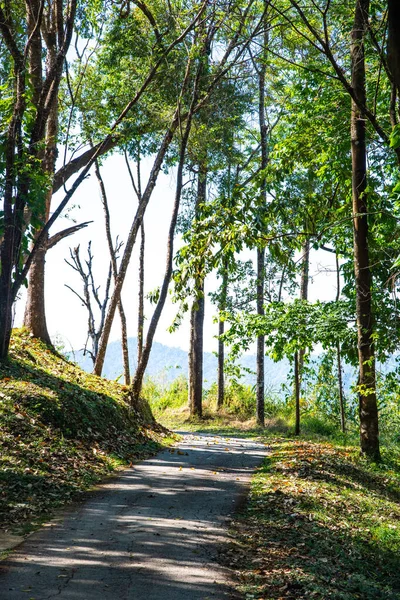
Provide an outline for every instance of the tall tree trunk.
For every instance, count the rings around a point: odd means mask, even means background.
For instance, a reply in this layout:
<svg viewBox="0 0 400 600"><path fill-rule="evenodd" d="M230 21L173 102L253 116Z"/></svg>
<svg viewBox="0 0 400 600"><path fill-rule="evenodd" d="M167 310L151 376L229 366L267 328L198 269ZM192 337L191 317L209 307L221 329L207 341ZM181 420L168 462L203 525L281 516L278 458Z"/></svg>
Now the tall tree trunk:
<svg viewBox="0 0 400 600"><path fill-rule="evenodd" d="M112 240L111 225L108 200L104 183L101 174L98 159L95 162L95 173L99 183L105 220L105 227L107 243L109 251L112 271L114 281L116 281L118 273L116 251ZM127 324L126 317L121 297L120 296L118 303L118 310L120 318L121 330L121 340L125 385L130 385L130 374L129 355L127 331Z"/></svg>
<svg viewBox="0 0 400 600"><path fill-rule="evenodd" d="M368 232L366 120L364 115L352 100L351 123L352 189L353 209L354 259L359 366L359 393L360 437L361 453L374 460L380 460L377 400L376 396L375 361L373 340L374 328L374 320L372 307L371 278L369 255ZM352 86L361 105L365 105L366 91L364 41L369 11L369 0L356 0L354 24L351 37Z"/></svg>
<svg viewBox="0 0 400 600"><path fill-rule="evenodd" d="M48 236L46 236L32 261L29 273L29 283L26 302L23 325L31 332L33 336L40 339L51 346L51 340L48 331L46 318L45 301L45 263L47 250ZM46 132L44 164L45 164L45 171L53 177L54 173L57 156L58 114L58 101L56 97L47 124ZM45 224L49 218L52 196L52 189L47 194L45 208L41 219ZM49 53L51 56L48 67L49 70L55 58L55 49ZM40 231L36 233L39 235Z"/></svg>
<svg viewBox="0 0 400 600"><path fill-rule="evenodd" d="M225 390L224 363L224 341L220 338L224 333L224 322L221 318L219 321L218 333L219 337L218 344L218 381L217 404L217 409L220 410L223 406L224 402Z"/></svg>
<svg viewBox="0 0 400 600"><path fill-rule="evenodd" d="M301 417L300 402L302 377L304 364L305 352L305 348L301 348L294 354L294 382L295 404L295 435L300 435L300 423ZM308 300L309 268L309 261L310 241L307 237L302 246L302 261L300 285L300 299L306 301Z"/></svg>
<svg viewBox="0 0 400 600"><path fill-rule="evenodd" d="M308 300L309 274L309 264L310 242L308 237L304 242L302 248L302 266L301 270L300 293L300 299L306 301ZM300 385L301 387L301 382L304 363L305 349L299 349L299 377Z"/></svg>
<svg viewBox="0 0 400 600"><path fill-rule="evenodd" d="M295 400L295 434L296 436L300 435L300 384L299 361L299 353L297 350L294 355L294 364Z"/></svg>
<svg viewBox="0 0 400 600"><path fill-rule="evenodd" d="M203 371L203 336L205 307L204 292L204 280L201 275L195 284L196 290L196 298L193 303L190 318L190 338L189 361L189 401L190 415L193 417L202 417ZM207 170L204 165L200 165L199 168L195 213L195 219L199 218L200 214L200 206L205 203L206 199L207 179Z"/></svg>
<svg viewBox="0 0 400 600"><path fill-rule="evenodd" d="M140 232L141 234L141 239L139 255L138 297L138 312L137 335L137 354L138 364L139 364L142 356L144 335L144 285L145 263L144 261L145 257L145 229L143 221L142 223Z"/></svg>
<svg viewBox="0 0 400 600"><path fill-rule="evenodd" d="M256 417L257 425L264 427L265 423L265 400L264 396L265 380L265 336L260 334L257 338L256 371ZM259 248L257 251L257 315L262 316L264 315L264 288L265 266L265 252L263 248Z"/></svg>
<svg viewBox="0 0 400 600"><path fill-rule="evenodd" d="M339 406L340 408L341 432L345 433L346 429L345 406L345 400L343 386L342 373L341 354L341 350L340 343L338 340L336 350L337 355L338 377ZM340 298L340 272L338 252L335 253L336 261L337 285L336 303Z"/></svg>
<svg viewBox="0 0 400 600"><path fill-rule="evenodd" d="M47 249L47 239L37 251L34 259L30 268L28 293L24 316L23 324L31 333L35 337L40 339L47 344L51 346L51 340L48 332L47 325L45 307L45 260Z"/></svg>
<svg viewBox="0 0 400 600"><path fill-rule="evenodd" d="M264 20L264 26L263 45L258 73L259 97L259 125L261 152L261 161L260 165L262 176L260 191L260 202L261 210L264 211L267 203L267 192L265 174L265 170L268 164L268 129L265 117L265 92L268 38L267 16L268 0L264 0L264 7L265 11ZM256 374L256 420L258 425L264 428L265 424L265 335L259 335L257 339ZM265 251L264 246L257 248L257 315L264 316L264 297L265 275Z"/></svg>
<svg viewBox="0 0 400 600"><path fill-rule="evenodd" d="M131 381L130 373L129 354L128 341L127 328L127 324L125 312L123 306L121 299L118 305L118 310L120 318L121 330L121 340L123 361L124 377L124 382L126 386L129 386Z"/></svg>
<svg viewBox="0 0 400 600"><path fill-rule="evenodd" d="M224 333L224 320L220 318L219 323L218 355L218 385L217 408L221 409L224 403L225 388L224 365L224 341L220 338ZM226 301L228 281L227 261L224 261L222 277L221 293L220 312L225 310L226 306Z"/></svg>

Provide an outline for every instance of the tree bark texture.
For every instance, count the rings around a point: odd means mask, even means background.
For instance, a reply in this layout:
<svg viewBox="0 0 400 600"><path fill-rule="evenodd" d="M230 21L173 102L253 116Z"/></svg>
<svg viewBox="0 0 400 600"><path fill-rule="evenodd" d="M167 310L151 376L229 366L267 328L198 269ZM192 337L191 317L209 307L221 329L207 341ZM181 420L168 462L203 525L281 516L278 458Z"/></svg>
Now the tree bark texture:
<svg viewBox="0 0 400 600"><path fill-rule="evenodd" d="M294 369L295 391L295 434L296 436L300 435L300 383L299 360L299 353L297 350L294 355Z"/></svg>
<svg viewBox="0 0 400 600"><path fill-rule="evenodd" d="M204 282L202 281L197 284L198 297L192 307L190 322L190 339L189 362L189 397L190 415L193 417L202 417L202 411L203 375L203 334L205 309L204 296Z"/></svg>
<svg viewBox="0 0 400 600"><path fill-rule="evenodd" d="M340 342L338 340L336 350L337 357L338 377L339 406L340 410L341 431L345 434L346 428L345 403L345 399L343 385L342 371L341 350ZM337 288L336 301L337 303L340 298L340 270L338 252L335 253L336 259Z"/></svg>
<svg viewBox="0 0 400 600"><path fill-rule="evenodd" d="M264 211L267 203L267 192L265 176L264 172L268 164L268 129L265 116L265 90L266 78L268 38L267 15L268 1L264 0L264 7L265 11L264 20L264 24L263 45L261 55L261 61L258 70L259 102L259 129L260 135L261 157L260 165L262 176L260 191L260 202L261 210ZM265 336L260 334L257 338L256 373L256 417L257 425L265 427ZM265 259L265 249L263 245L257 249L257 298L256 302L257 306L257 315L264 316Z"/></svg>
<svg viewBox="0 0 400 600"><path fill-rule="evenodd" d="M380 460L377 400L376 393L374 343L373 342L374 326L371 287L372 281L369 257L368 222L366 125L365 116L353 100L351 111L352 192L353 210L354 261L359 367L359 392L360 440L361 452L373 460ZM365 106L366 91L364 41L369 11L369 0L356 0L355 17L351 38L352 86L361 104Z"/></svg>
<svg viewBox="0 0 400 600"><path fill-rule="evenodd" d="M51 346L51 340L48 332L47 325L45 307L45 268L46 246L42 245L38 250L30 269L28 293L27 301L25 309L23 325L30 331L33 336L40 339L47 344Z"/></svg>
<svg viewBox="0 0 400 600"><path fill-rule="evenodd" d="M204 280L201 274L195 283L196 293L196 297L191 308L190 325L189 371L189 379L188 386L190 415L193 417L202 417L203 375L203 337L205 306L204 295ZM200 165L199 169L195 213L195 219L199 219L201 206L206 200L207 180L207 170L204 165Z"/></svg>
<svg viewBox="0 0 400 600"><path fill-rule="evenodd" d="M224 333L224 322L220 317L219 322L219 328L218 335L219 333L218 346L218 385L217 404L217 408L221 409L224 403L225 389L225 380L224 371L225 345L221 337ZM227 294L228 282L227 261L224 261L222 277L221 293L220 312L225 310Z"/></svg>

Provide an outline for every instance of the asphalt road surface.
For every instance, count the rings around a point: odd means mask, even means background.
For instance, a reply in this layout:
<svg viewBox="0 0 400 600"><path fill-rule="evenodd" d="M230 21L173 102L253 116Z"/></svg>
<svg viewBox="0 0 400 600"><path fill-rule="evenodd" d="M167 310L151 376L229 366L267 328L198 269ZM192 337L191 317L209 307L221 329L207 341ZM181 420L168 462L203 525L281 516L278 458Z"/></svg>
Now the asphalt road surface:
<svg viewBox="0 0 400 600"><path fill-rule="evenodd" d="M229 518L245 495L252 472L261 462L266 450L263 445L254 441L214 436L185 434L176 448L167 450L126 470L118 477L103 485L85 502L65 512L63 516L32 535L0 565L0 600L229 600L236 598L229 569L217 565L218 553L226 539Z"/></svg>

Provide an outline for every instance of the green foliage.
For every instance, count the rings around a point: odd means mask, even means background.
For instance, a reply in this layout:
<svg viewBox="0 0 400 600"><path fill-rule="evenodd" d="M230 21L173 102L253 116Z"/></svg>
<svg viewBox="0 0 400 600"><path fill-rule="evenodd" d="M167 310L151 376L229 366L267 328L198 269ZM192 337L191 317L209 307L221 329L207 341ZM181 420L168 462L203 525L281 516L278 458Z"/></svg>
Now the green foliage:
<svg viewBox="0 0 400 600"><path fill-rule="evenodd" d="M391 134L390 141L390 147L394 149L396 149L400 147L400 128L399 124L396 124L393 129Z"/></svg>
<svg viewBox="0 0 400 600"><path fill-rule="evenodd" d="M166 410L179 410L187 404L188 398L188 383L186 378L182 375L174 380L171 384L167 385L156 383L154 379L146 378L143 388L143 395L149 402L155 415L158 417Z"/></svg>
<svg viewBox="0 0 400 600"><path fill-rule="evenodd" d="M302 349L310 351L315 344L321 343L324 348L328 348L339 341L348 350L355 347L355 336L354 329L348 326L352 320L348 315L349 306L347 302L318 302L312 303L297 299L291 302L272 302L266 307L264 316L243 312L236 315L226 314L226 318L230 324L230 329L224 336L225 340L233 346L238 354L242 349L248 349L251 341L259 335L265 335L267 351L274 360L280 360L285 357L291 358L295 351Z"/></svg>

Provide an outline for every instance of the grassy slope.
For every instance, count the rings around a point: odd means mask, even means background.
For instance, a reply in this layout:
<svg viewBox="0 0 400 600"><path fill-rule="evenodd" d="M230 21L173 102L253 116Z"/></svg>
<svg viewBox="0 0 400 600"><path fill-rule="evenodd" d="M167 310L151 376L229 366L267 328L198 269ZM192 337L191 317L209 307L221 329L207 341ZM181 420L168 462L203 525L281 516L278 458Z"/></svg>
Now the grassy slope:
<svg viewBox="0 0 400 600"><path fill-rule="evenodd" d="M167 420L170 426L229 435L256 436L271 448L270 454L254 477L249 498L241 513L232 524L232 543L221 559L237 572L240 589L246 599L265 600L317 599L350 600L400 600L400 466L393 453L389 453L383 448L383 465L374 466L361 459L356 444L344 447L342 442L308 432L306 418L304 424L305 434L299 439L291 439L289 426L282 419L269 421L269 427L263 433L248 421L242 427L238 427L238 421L226 414L224 419L208 412L205 420L196 422L185 422L188 413L180 408L175 411L175 424L173 410L167 411Z"/></svg>
<svg viewBox="0 0 400 600"><path fill-rule="evenodd" d="M0 528L16 531L27 530L39 523L45 515L91 486L102 477L119 467L155 452L166 439L166 432L160 427L147 425L142 415L129 410L125 399L127 390L124 386L86 373L36 340L31 339L28 332L16 331L11 343L10 358L6 364L0 364Z"/></svg>
<svg viewBox="0 0 400 600"><path fill-rule="evenodd" d="M234 524L234 540L231 551L238 561L234 562L246 598L281 599L303 598L345 600L400 599L400 472L388 466L374 467L361 460L355 447L341 448L330 443L282 439L271 440L271 454L254 478L249 503Z"/></svg>

